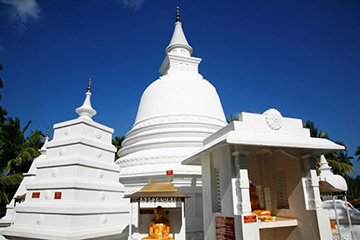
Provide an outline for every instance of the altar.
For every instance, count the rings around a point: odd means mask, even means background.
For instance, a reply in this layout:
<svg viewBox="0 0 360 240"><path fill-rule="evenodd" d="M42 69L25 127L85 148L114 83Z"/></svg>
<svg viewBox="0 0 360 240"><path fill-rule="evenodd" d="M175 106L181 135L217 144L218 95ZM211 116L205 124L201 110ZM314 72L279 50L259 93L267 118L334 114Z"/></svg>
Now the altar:
<svg viewBox="0 0 360 240"><path fill-rule="evenodd" d="M234 218L236 239L250 240L261 239L332 239L329 217L327 211L322 208L322 203L320 198L319 185L315 167L315 157L338 150L342 150L344 148L326 139L311 138L309 130L303 128L301 119L284 118L276 109L271 109L261 114L239 113L239 121L234 121L203 141L203 147L184 160L182 164L198 165L202 166L204 224L204 239L221 239L216 231L216 217L220 216ZM271 212L271 217L261 220L257 215L252 213L249 188L250 184L255 185L260 208Z"/></svg>

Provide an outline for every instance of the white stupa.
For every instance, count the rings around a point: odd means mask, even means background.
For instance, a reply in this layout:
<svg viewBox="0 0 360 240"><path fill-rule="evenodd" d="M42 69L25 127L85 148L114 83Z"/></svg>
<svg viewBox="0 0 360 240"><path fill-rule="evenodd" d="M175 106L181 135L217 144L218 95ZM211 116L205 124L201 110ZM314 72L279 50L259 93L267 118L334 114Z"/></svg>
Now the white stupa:
<svg viewBox="0 0 360 240"><path fill-rule="evenodd" d="M147 88L142 95L135 122L131 130L127 134L122 147L118 153L119 158L117 162L120 167L120 182L125 185L127 193L135 192L148 183L148 178L152 177L153 181L166 181L166 171L171 170L173 174L173 184L181 191L191 196L187 202L186 215L191 216L192 220L187 217L187 224L192 227L197 226L202 227L201 186L201 168L197 166L183 166L180 162L197 149L202 146L202 140L227 124L223 111L221 103L215 88L199 74L198 69L201 58L192 57L193 50L185 38L177 7L177 15L174 32L169 45L166 49L166 56L159 71L163 75Z"/></svg>
<svg viewBox="0 0 360 240"><path fill-rule="evenodd" d="M189 154L200 147L203 139L215 132L226 124L225 117L216 89L198 73L199 58L191 57L193 50L186 40L179 17L177 17L174 33L170 43L166 50L166 57L160 69L161 77L150 85L142 95L135 123L132 128L127 134L122 148L118 153L120 158L117 162L121 168L121 175L120 180L128 187L134 182L137 188L148 182L148 177L165 176L167 170L173 170L174 176L181 175L200 174L200 169L181 165L181 161ZM139 178L144 179L138 182Z"/></svg>
<svg viewBox="0 0 360 240"><path fill-rule="evenodd" d="M26 200L15 207L14 224L0 233L9 239L109 239L116 235L117 239L127 239L127 233L125 229L129 223L129 206L128 201L123 200L124 187L118 181L119 171L118 167L114 162L114 154L116 149L111 143L113 129L107 127L93 121L91 117L97 113L92 107L90 100L90 83L86 94L86 98L82 106L75 110L80 116L76 119L60 123L54 125L54 138L46 144L46 153L37 158L30 169L36 169L32 180L22 183L26 191Z"/></svg>

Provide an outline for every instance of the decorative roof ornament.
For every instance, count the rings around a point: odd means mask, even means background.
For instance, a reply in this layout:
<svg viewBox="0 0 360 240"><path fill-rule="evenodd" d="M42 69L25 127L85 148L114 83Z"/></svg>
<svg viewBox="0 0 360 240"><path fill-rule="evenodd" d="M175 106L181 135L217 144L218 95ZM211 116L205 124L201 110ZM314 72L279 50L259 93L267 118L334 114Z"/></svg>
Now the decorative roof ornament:
<svg viewBox="0 0 360 240"><path fill-rule="evenodd" d="M175 27L172 38L170 42L170 43L166 49L166 53L170 53L174 54L181 55L191 56L193 52L192 48L188 43L182 28L182 24L180 21L179 7L177 7L177 11L176 18Z"/></svg>
<svg viewBox="0 0 360 240"><path fill-rule="evenodd" d="M268 126L269 127L273 130L276 131L280 129L281 129L282 125L283 125L283 121L281 113L277 110L272 108L264 112L263 115L265 116L265 120Z"/></svg>
<svg viewBox="0 0 360 240"><path fill-rule="evenodd" d="M97 111L92 108L90 99L91 93L91 79L89 79L89 82L86 94L86 97L84 102L82 106L76 109L77 114L78 112L79 118L83 117L92 120L91 117L95 115L96 115Z"/></svg>
<svg viewBox="0 0 360 240"><path fill-rule="evenodd" d="M89 79L89 84L88 85L87 92L91 92L91 79Z"/></svg>
<svg viewBox="0 0 360 240"><path fill-rule="evenodd" d="M177 12L176 17L176 22L180 22L180 16L179 11L179 7L176 8Z"/></svg>
<svg viewBox="0 0 360 240"><path fill-rule="evenodd" d="M45 155L47 149L46 147L48 143L49 137L49 129L48 127L47 133L45 139L45 141L43 145L39 151L41 154L41 155Z"/></svg>

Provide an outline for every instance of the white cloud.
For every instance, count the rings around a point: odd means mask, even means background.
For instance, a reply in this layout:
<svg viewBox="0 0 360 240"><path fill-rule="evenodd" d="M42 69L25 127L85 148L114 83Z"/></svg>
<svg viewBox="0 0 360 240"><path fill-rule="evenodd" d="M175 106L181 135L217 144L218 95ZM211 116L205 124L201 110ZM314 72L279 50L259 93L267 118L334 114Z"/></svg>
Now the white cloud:
<svg viewBox="0 0 360 240"><path fill-rule="evenodd" d="M11 20L19 26L17 27L21 30L25 30L25 24L29 19L33 19L36 20L39 18L40 10L38 3L34 0L0 0L0 3L3 3L10 6L10 12L9 10Z"/></svg>
<svg viewBox="0 0 360 240"><path fill-rule="evenodd" d="M124 7L131 8L135 8L133 9L138 10L142 5L145 0L122 0Z"/></svg>

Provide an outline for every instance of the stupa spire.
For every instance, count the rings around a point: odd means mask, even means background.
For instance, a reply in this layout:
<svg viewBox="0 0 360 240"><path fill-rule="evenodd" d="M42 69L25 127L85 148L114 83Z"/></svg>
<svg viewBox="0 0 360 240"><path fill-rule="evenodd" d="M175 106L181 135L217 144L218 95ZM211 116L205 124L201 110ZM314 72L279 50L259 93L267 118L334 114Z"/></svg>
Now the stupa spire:
<svg viewBox="0 0 360 240"><path fill-rule="evenodd" d="M89 84L88 85L87 92L90 92L91 94L91 79L89 79Z"/></svg>
<svg viewBox="0 0 360 240"><path fill-rule="evenodd" d="M82 117L88 118L91 120L92 120L91 117L95 115L96 115L97 111L92 108L90 99L91 93L91 79L89 79L89 82L86 94L86 97L84 102L82 106L76 109L77 114L78 112L79 118Z"/></svg>
<svg viewBox="0 0 360 240"><path fill-rule="evenodd" d="M176 22L180 22L180 16L179 11L179 7L176 8L177 12L176 17Z"/></svg>
<svg viewBox="0 0 360 240"><path fill-rule="evenodd" d="M175 27L170 43L166 49L166 53L170 53L180 55L191 56L193 52L192 48L188 43L182 28L182 23L180 22L180 18L179 7L177 7L177 9Z"/></svg>
<svg viewBox="0 0 360 240"><path fill-rule="evenodd" d="M45 141L43 145L39 151L43 156L45 154L47 149L46 147L48 143L49 137L49 129L48 127L47 133L45 139Z"/></svg>
<svg viewBox="0 0 360 240"><path fill-rule="evenodd" d="M327 161L324 155L321 155L320 158L320 166L319 168L320 172L320 176L324 176L333 175L333 173L331 171L331 167L329 166Z"/></svg>

